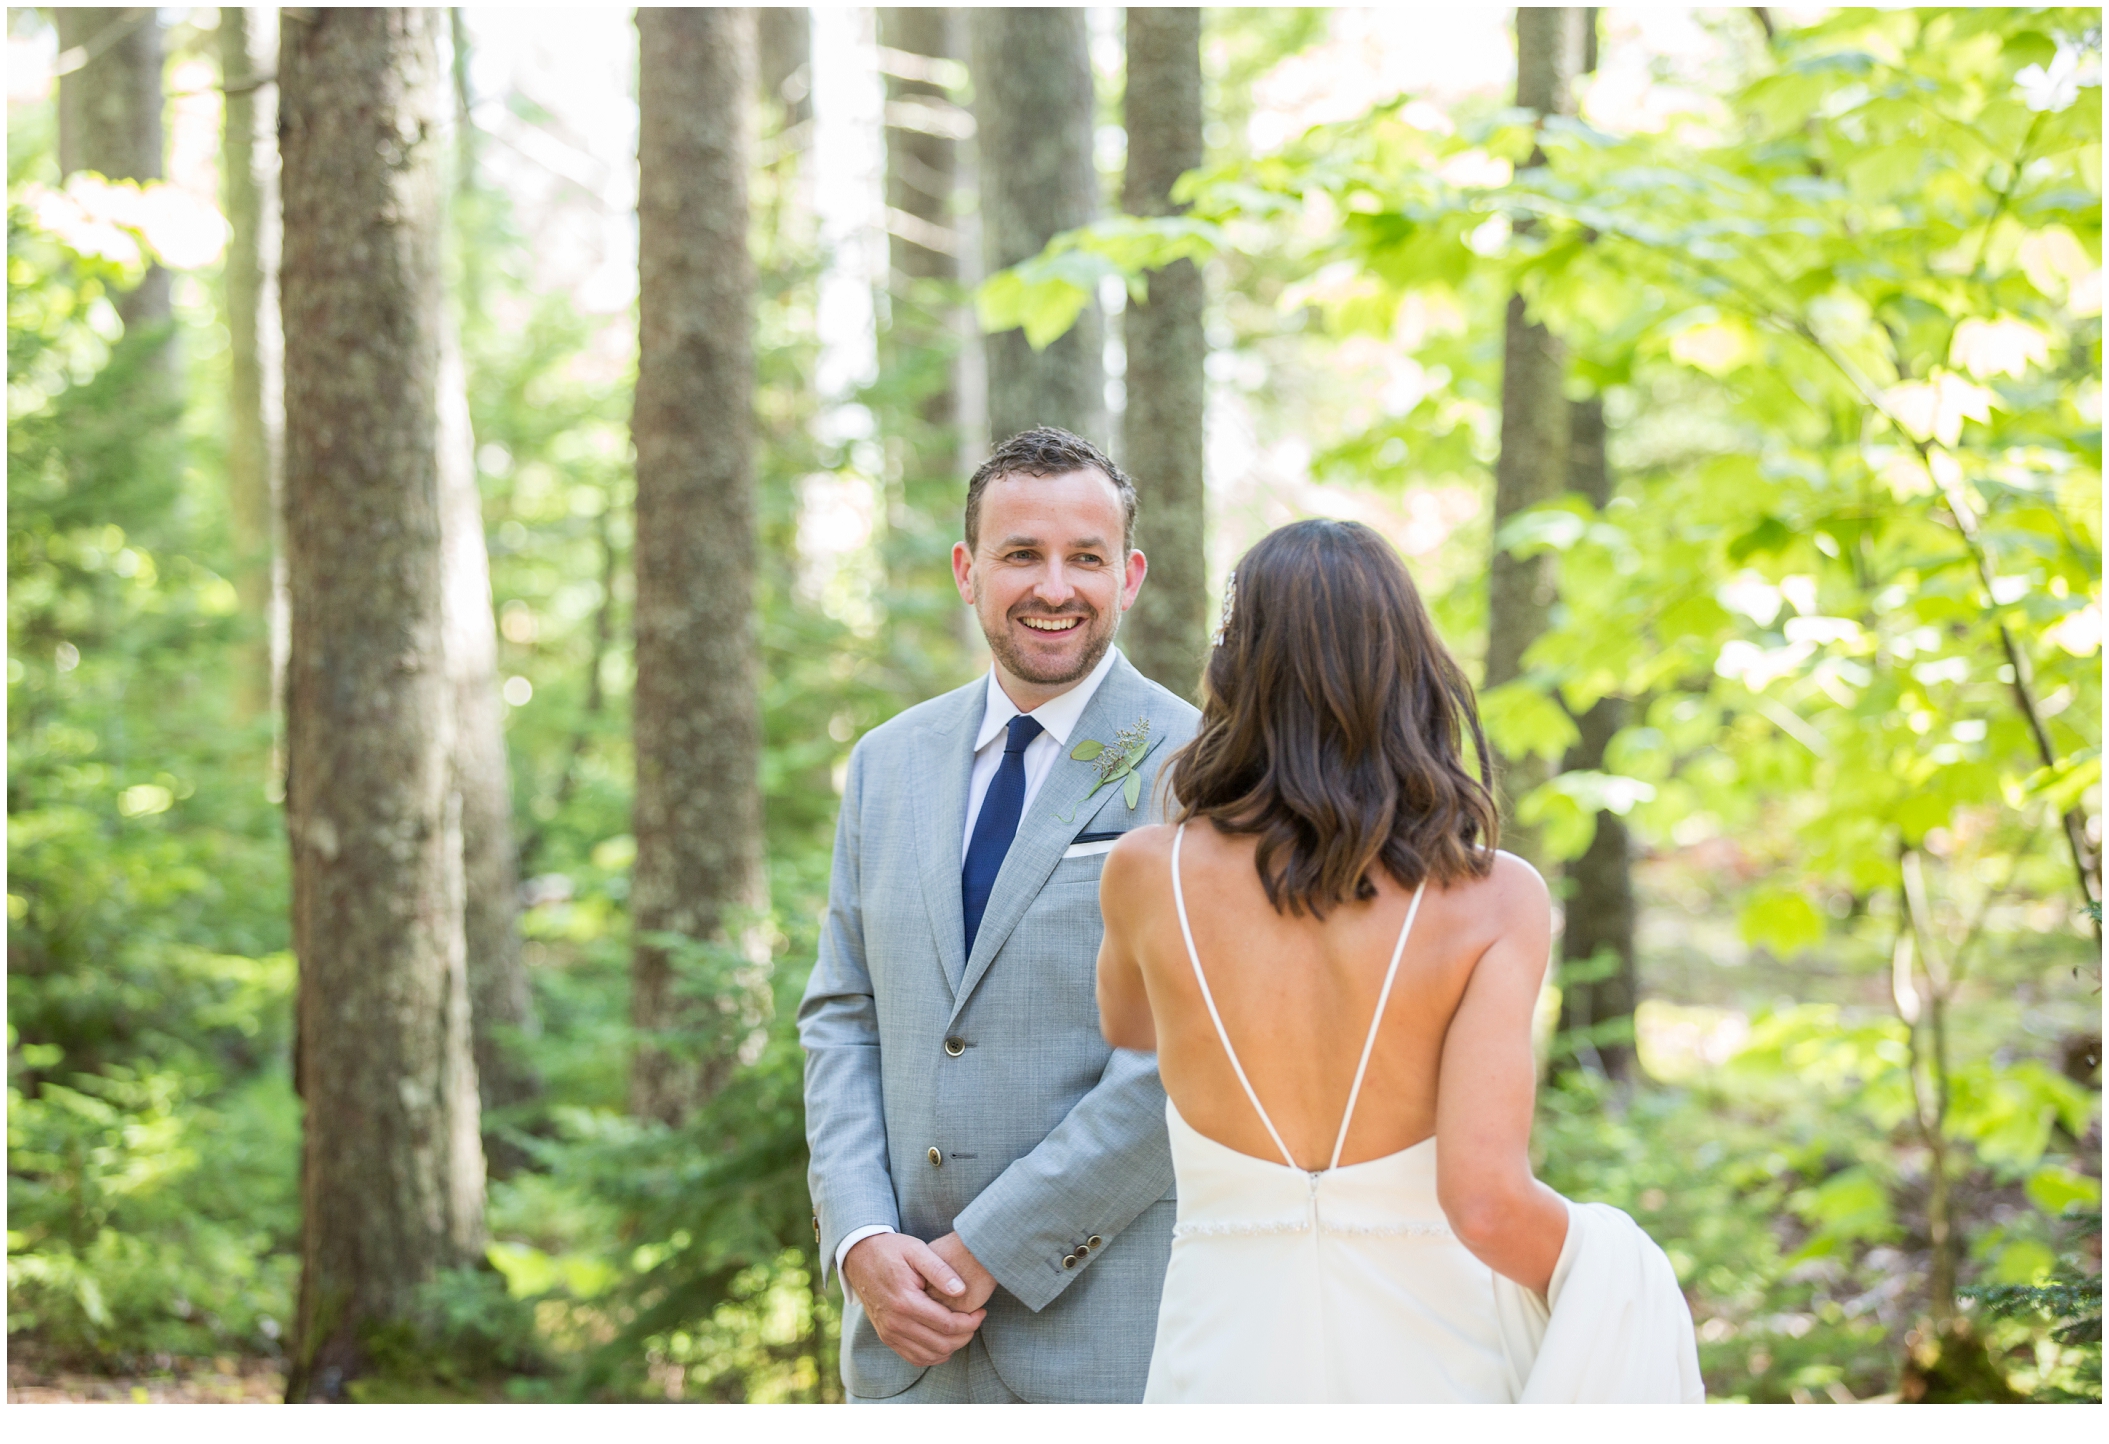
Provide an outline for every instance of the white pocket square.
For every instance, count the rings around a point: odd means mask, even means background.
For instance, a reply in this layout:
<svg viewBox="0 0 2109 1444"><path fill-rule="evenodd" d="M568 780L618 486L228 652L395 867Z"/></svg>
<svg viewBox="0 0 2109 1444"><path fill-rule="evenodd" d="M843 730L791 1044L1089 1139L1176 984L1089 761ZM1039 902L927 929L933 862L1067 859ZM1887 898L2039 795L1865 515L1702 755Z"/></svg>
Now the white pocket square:
<svg viewBox="0 0 2109 1444"><path fill-rule="evenodd" d="M1066 860L1093 856L1109 852L1116 844L1117 839L1077 843L1069 846L1062 855L1062 859Z"/></svg>

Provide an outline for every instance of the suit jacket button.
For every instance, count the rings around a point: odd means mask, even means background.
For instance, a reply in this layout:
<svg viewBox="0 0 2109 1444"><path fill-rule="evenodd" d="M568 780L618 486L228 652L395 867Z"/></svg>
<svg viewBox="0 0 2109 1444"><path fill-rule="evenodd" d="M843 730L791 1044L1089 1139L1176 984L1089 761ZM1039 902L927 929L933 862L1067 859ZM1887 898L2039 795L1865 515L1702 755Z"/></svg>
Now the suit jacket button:
<svg viewBox="0 0 2109 1444"><path fill-rule="evenodd" d="M1064 1256L1061 1262L1064 1269L1073 1269L1078 1261L1078 1257L1075 1253L1071 1253Z"/></svg>
<svg viewBox="0 0 2109 1444"><path fill-rule="evenodd" d="M1086 1247L1095 1250L1103 1246L1103 1240L1101 1236L1094 1234L1088 1239Z"/></svg>
<svg viewBox="0 0 2109 1444"><path fill-rule="evenodd" d="M946 1038L943 1045L945 1053L950 1057L957 1058L963 1054L966 1044L963 1038L955 1036Z"/></svg>
<svg viewBox="0 0 2109 1444"><path fill-rule="evenodd" d="M930 1147L927 1153L928 1160L933 1167L942 1166L943 1156L938 1147Z"/></svg>

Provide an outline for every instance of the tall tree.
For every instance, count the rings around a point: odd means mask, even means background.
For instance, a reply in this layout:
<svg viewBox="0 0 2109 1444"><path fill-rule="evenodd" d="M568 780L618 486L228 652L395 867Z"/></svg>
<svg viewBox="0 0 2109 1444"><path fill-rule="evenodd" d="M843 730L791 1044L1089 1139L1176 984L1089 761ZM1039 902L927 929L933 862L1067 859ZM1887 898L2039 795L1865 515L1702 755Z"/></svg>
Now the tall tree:
<svg viewBox="0 0 2109 1444"><path fill-rule="evenodd" d="M472 1041L482 1111L494 1111L522 1102L538 1091L532 1068L507 1038L534 1029L536 1019L518 931L518 867L488 558L467 395L467 378L452 320L444 323L438 397L438 468L441 514L444 645L454 718L454 785L460 796L466 972L471 1005ZM518 1162L512 1151L485 1145L494 1167Z"/></svg>
<svg viewBox="0 0 2109 1444"><path fill-rule="evenodd" d="M961 264L964 241L954 203L961 181L959 136L968 126L944 81L965 47L963 12L942 7L882 7L877 28L886 92L884 139L888 244L887 319L879 337L884 396L894 406L889 429L898 446L898 472L888 490L883 554L889 627L898 673L918 696L939 685L932 666L955 653L959 623L972 621L958 605L945 559L956 536L964 489L959 344L964 335Z"/></svg>
<svg viewBox="0 0 2109 1444"><path fill-rule="evenodd" d="M1093 160L1094 96L1086 14L1081 8L975 8L968 11L977 126L984 254L989 274L1035 256L1055 234L1088 224L1097 213L1099 184ZM1057 425L1101 444L1107 443L1102 316L1094 299L1069 331L1038 353L1017 329L986 336L988 421L991 438L999 440L1036 425Z"/></svg>
<svg viewBox="0 0 2109 1444"><path fill-rule="evenodd" d="M1631 872L1633 844L1622 816L1607 809L1597 811L1591 844L1563 866L1564 920L1561 947L1559 1032L1573 1040L1574 1048L1554 1061L1556 1067L1575 1059L1592 1065L1619 1082L1630 1078L1636 1057L1631 1026L1638 999L1635 942L1637 911ZM1601 394L1592 394L1571 406L1568 469L1568 488L1598 512L1608 505L1612 490L1604 405ZM1607 694L1575 718L1579 739L1562 760L1562 771L1603 771L1609 742L1626 725L1630 710L1627 698ZM1592 74L1598 65L1596 8L1581 10L1582 35L1578 74Z"/></svg>
<svg viewBox="0 0 2109 1444"><path fill-rule="evenodd" d="M1130 303L1123 316L1127 378L1122 461L1140 491L1139 535L1150 562L1150 584L1143 589L1128 627L1127 654L1141 672L1183 696L1197 695L1208 637L1204 535L1204 290L1202 274L1191 260L1181 260L1148 276L1148 300ZM1130 8L1126 12L1127 49L1126 124L1128 142L1122 206L1132 215L1159 216L1177 212L1170 190L1180 175L1203 164L1203 130L1199 8Z"/></svg>
<svg viewBox="0 0 2109 1444"><path fill-rule="evenodd" d="M490 1114L533 1097L539 1086L530 1064L507 1039L534 1030L537 1022L518 929L519 875L489 563L468 396L468 380L453 309L443 315L438 427L445 645L455 722L454 777L461 796L466 964L487 1161L496 1173L524 1161L489 1130ZM450 8L452 63L450 80L456 138L451 191L457 205L472 202L477 184L477 157L469 80L470 41L462 9ZM475 267L463 264L464 306L476 305Z"/></svg>
<svg viewBox="0 0 2109 1444"><path fill-rule="evenodd" d="M1555 574L1549 552L1519 559L1501 546L1501 530L1511 517L1559 495L1567 486L1570 408L1564 393L1566 355L1558 338L1530 316L1521 292L1511 296L1507 306L1500 433L1493 520L1496 541L1490 563L1488 631L1483 684L1489 690L1519 677L1526 648L1545 630L1554 596ZM1573 113L1572 84L1584 55L1585 11L1575 7L1517 8L1515 13L1518 65L1516 104L1542 117ZM1518 851L1539 861L1535 834L1513 824L1513 802L1546 779L1548 767L1536 757L1500 758L1501 789ZM1544 165L1543 151L1533 150L1529 165Z"/></svg>
<svg viewBox="0 0 2109 1444"><path fill-rule="evenodd" d="M936 7L882 7L878 13L878 43L895 58L883 66L888 106L884 135L891 323L886 340L897 361L909 352L943 351L952 320L948 288L959 281L958 238L952 209L957 179L957 146L951 128L928 117L951 112L952 100L928 63L957 56L957 11ZM957 396L948 360L941 372L922 387L918 415L934 432L919 448L918 462L926 469L950 472L952 458L937 454L957 421Z"/></svg>
<svg viewBox="0 0 2109 1444"><path fill-rule="evenodd" d="M155 7L51 7L59 49L59 160L62 177L78 171L98 172L113 180L153 181L164 177L162 33ZM167 324L171 315L169 276L165 270L154 264L136 289L117 299L117 309L127 328Z"/></svg>
<svg viewBox="0 0 2109 1444"><path fill-rule="evenodd" d="M765 7L757 9L757 62L759 89L763 98L782 106L782 124L787 132L812 118L812 10L802 7Z"/></svg>
<svg viewBox="0 0 2109 1444"><path fill-rule="evenodd" d="M1638 999L1635 948L1636 903L1631 876L1632 844L1629 830L1620 815L1604 809L1596 814L1594 835L1586 851L1564 864L1565 920L1561 944L1561 1032L1575 1037L1579 1057L1593 1060L1608 1076L1622 1081L1630 1077L1635 1056L1630 1024ZM1600 512L1610 501L1611 486L1602 396L1592 396L1573 405L1569 453L1571 488ZM1563 758L1563 771L1602 771L1609 742L1627 722L1629 708L1625 697L1603 696L1575 719L1580 739Z"/></svg>
<svg viewBox="0 0 2109 1444"><path fill-rule="evenodd" d="M276 8L222 7L218 30L225 108L221 171L224 205L230 233L223 270L224 312L229 338L229 408L226 457L235 553L232 578L249 632L242 646L235 703L238 722L275 718L282 701L284 582L279 533L280 447L283 421L282 342L278 327L278 201L276 91L268 78L275 65L277 14Z"/></svg>
<svg viewBox="0 0 2109 1444"><path fill-rule="evenodd" d="M286 348L286 509L293 638L288 672L289 824L293 864L293 933L299 964L296 1083L305 1104L301 1283L287 1398L332 1399L372 1364L366 1346L376 1329L411 1322L415 1291L442 1269L473 1263L483 1240L483 1171L464 953L460 799L451 777L454 731L443 638L438 388L443 343L440 269L446 100L438 48L443 11L375 8L285 11L279 61L284 229L282 296Z"/></svg>
<svg viewBox="0 0 2109 1444"><path fill-rule="evenodd" d="M721 943L740 928L737 914L766 900L761 832L752 317L754 266L748 250L748 173L756 33L750 8L641 9L639 212L640 347L633 424L636 455L634 805L632 1019L644 1031L686 1026L697 1013L679 994L664 934ZM648 1044L638 1049L632 1074L632 1107L640 1115L672 1120L712 1087L723 1059L685 1064L669 1049Z"/></svg>

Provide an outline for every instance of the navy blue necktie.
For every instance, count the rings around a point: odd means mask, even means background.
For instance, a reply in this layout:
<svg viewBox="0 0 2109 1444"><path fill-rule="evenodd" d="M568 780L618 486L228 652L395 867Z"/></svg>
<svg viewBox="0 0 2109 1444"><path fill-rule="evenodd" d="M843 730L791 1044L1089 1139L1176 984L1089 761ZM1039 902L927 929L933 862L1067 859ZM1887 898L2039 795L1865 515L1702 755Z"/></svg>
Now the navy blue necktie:
<svg viewBox="0 0 2109 1444"><path fill-rule="evenodd" d="M984 797L963 865L962 894L966 954L970 955L995 882L1020 820L1025 794L1024 754L1029 744L1045 729L1031 715L1021 714L1010 719L1004 755Z"/></svg>

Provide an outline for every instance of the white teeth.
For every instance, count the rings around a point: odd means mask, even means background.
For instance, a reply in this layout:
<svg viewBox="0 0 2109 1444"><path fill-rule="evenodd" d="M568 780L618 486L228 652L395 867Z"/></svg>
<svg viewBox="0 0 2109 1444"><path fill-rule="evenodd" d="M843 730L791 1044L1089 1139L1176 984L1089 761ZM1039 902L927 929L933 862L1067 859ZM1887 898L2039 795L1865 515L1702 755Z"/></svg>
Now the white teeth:
<svg viewBox="0 0 2109 1444"><path fill-rule="evenodd" d="M1073 629L1080 624L1080 619L1073 618L1059 619L1038 619L1028 617L1019 619L1028 627L1045 632L1063 632Z"/></svg>

